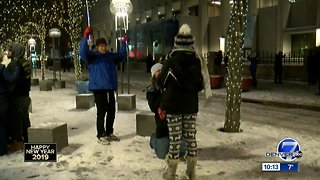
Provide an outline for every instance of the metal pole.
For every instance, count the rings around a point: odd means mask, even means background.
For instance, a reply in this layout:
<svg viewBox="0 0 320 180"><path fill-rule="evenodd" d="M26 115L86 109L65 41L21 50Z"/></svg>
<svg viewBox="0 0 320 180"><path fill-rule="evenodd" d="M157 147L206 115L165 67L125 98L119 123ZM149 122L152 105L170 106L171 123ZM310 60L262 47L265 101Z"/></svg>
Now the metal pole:
<svg viewBox="0 0 320 180"><path fill-rule="evenodd" d="M124 78L123 70L124 66L124 62L121 62L121 92L123 95L124 91L124 82L123 84ZM120 27L120 42L122 39L121 40L122 37L122 32L121 34L122 29ZM122 45L122 44L121 42L120 45L120 49Z"/></svg>
<svg viewBox="0 0 320 180"><path fill-rule="evenodd" d="M116 37L115 46L115 50L118 51L118 46L117 31L117 15L115 15L115 39ZM119 86L118 79L118 72L117 75L117 82L116 80L117 85L117 89L116 94L117 100L118 102L119 89L118 91Z"/></svg>
<svg viewBox="0 0 320 180"><path fill-rule="evenodd" d="M128 90L128 94L130 94L130 71L129 56L129 51L125 51L128 53L126 53L127 63L127 85L128 87L127 86ZM128 28L128 15L126 15L126 31ZM128 50L127 47L126 50Z"/></svg>
<svg viewBox="0 0 320 180"><path fill-rule="evenodd" d="M87 19L88 27L91 27L90 14L89 9L88 0L86 0L86 9ZM92 44L92 37L89 33L88 45L90 50L91 50Z"/></svg>
<svg viewBox="0 0 320 180"><path fill-rule="evenodd" d="M59 64L59 79L61 83L61 78L62 80L61 75L61 59L60 46L60 38L58 38L58 42L59 56L59 62L58 60Z"/></svg>
<svg viewBox="0 0 320 180"><path fill-rule="evenodd" d="M53 36L52 38L52 48L51 55L53 66L52 65L53 69L52 68L53 72L53 81L54 83L56 78L55 69L55 62L54 58L55 44Z"/></svg>

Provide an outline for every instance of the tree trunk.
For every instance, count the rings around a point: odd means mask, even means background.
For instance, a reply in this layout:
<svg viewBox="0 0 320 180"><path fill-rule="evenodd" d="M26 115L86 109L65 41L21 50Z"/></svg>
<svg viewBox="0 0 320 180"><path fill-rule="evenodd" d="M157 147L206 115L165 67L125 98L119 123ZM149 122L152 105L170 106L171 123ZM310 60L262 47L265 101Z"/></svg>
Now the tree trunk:
<svg viewBox="0 0 320 180"><path fill-rule="evenodd" d="M243 49L244 45L244 33L246 25L246 17L248 9L248 0L238 0L233 2L230 23L227 36L227 53L229 57L228 68L227 84L226 109L226 114L224 128L224 132L241 132L240 126L241 96L241 86L242 64L242 60L244 53Z"/></svg>
<svg viewBox="0 0 320 180"><path fill-rule="evenodd" d="M71 41L73 49L73 60L74 64L75 74L76 81L84 79L83 78L83 74L81 65L80 60L78 55L80 47L79 41L72 40L74 39L72 37Z"/></svg>
<svg viewBox="0 0 320 180"><path fill-rule="evenodd" d="M43 81L45 78L45 37L44 39L45 35L44 37L40 37L41 43L41 50L40 61L41 65L40 63L41 71L41 76Z"/></svg>

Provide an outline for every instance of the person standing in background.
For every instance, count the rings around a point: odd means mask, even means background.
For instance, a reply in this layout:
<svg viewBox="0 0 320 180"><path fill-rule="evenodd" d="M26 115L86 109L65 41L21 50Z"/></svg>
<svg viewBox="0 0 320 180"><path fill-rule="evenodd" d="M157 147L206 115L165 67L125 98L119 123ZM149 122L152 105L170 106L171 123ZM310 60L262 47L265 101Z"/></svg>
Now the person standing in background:
<svg viewBox="0 0 320 180"><path fill-rule="evenodd" d="M277 55L275 56L275 60L274 69L275 75L274 80L275 84L280 83L278 84L282 84L282 80L283 64L283 57L284 59L285 55L283 55L282 51L279 51Z"/></svg>
<svg viewBox="0 0 320 180"><path fill-rule="evenodd" d="M7 147L9 138L8 135L8 123L9 117L8 119L9 103L9 96L8 91L7 89L9 84L14 83L16 80L18 76L19 71L18 67L15 67L11 72L6 69L6 62L3 61L5 55L4 54L1 48L0 51L0 156L6 155L7 151Z"/></svg>
<svg viewBox="0 0 320 180"><path fill-rule="evenodd" d="M249 55L247 59L248 59L249 62L250 60L250 65L249 69L252 77L252 83L253 87L257 87L257 80L256 76L257 66L259 62L258 56L256 52L254 52L250 55Z"/></svg>
<svg viewBox="0 0 320 180"><path fill-rule="evenodd" d="M12 152L23 149L23 144L28 141L28 134L27 130L31 125L29 117L29 108L31 101L30 96L29 98L31 87L31 63L24 59L25 48L22 44L18 43L13 43L11 47L9 48L8 53L8 57L11 58L11 62L8 65L8 70L12 72L18 69L18 76L15 82L9 86L10 92L9 97L10 95L9 111L10 127L9 134L11 138L11 142L10 146L9 151Z"/></svg>

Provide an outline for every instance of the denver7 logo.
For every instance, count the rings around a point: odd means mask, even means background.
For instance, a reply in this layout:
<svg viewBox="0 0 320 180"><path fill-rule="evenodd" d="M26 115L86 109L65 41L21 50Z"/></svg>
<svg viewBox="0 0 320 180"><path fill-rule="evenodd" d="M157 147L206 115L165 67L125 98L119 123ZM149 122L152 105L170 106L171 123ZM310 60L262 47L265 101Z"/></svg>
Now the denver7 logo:
<svg viewBox="0 0 320 180"><path fill-rule="evenodd" d="M286 138L282 140L281 140L278 145L277 148L278 154L279 152L279 157L283 160L289 162L294 161L299 155L300 157L300 146L298 142L295 139L291 138Z"/></svg>

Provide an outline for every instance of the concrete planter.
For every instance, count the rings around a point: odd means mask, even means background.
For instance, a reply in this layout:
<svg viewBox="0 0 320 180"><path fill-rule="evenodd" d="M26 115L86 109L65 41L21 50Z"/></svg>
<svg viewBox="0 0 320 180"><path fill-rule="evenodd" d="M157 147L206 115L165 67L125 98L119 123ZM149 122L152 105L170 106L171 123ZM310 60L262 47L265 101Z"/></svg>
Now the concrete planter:
<svg viewBox="0 0 320 180"><path fill-rule="evenodd" d="M248 92L250 89L252 85L252 77L250 76L246 76L242 78L242 82L241 86L242 88L242 92Z"/></svg>
<svg viewBox="0 0 320 180"><path fill-rule="evenodd" d="M75 84L76 90L78 95L79 94L88 94L92 93L88 90L88 87L89 81L76 81Z"/></svg>
<svg viewBox="0 0 320 180"><path fill-rule="evenodd" d="M40 91L52 91L52 86L53 84L51 80L43 80L39 82Z"/></svg>
<svg viewBox="0 0 320 180"><path fill-rule="evenodd" d="M118 106L118 110L128 111L132 111L132 110L136 109L136 95L134 94L120 94L122 95L118 95L118 100L117 98Z"/></svg>
<svg viewBox="0 0 320 180"><path fill-rule="evenodd" d="M39 79L37 78L32 78L31 81L31 86L38 86L39 84Z"/></svg>
<svg viewBox="0 0 320 180"><path fill-rule="evenodd" d="M54 87L59 89L63 89L66 88L66 82L64 81L57 81L54 83Z"/></svg>
<svg viewBox="0 0 320 180"><path fill-rule="evenodd" d="M224 77L220 75L212 75L214 76L210 76L210 80L211 88L213 89L217 89L221 88L224 82Z"/></svg>
<svg viewBox="0 0 320 180"><path fill-rule="evenodd" d="M77 94L76 97L76 109L89 109L95 106L95 103L93 94Z"/></svg>

